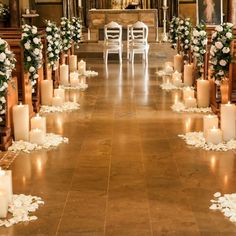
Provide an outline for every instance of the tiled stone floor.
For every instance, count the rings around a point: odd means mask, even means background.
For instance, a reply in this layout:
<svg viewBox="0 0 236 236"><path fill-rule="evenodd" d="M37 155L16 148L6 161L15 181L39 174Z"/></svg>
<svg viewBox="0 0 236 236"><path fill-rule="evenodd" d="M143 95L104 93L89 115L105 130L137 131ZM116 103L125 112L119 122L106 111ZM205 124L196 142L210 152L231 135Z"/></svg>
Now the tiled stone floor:
<svg viewBox="0 0 236 236"><path fill-rule="evenodd" d="M173 52L167 45L162 45L153 48L148 68L138 60L133 67L124 60L121 68L116 62L110 62L106 69L101 59L89 59L88 64L90 68L99 72L99 78L88 78L89 88L86 92L78 92L72 91L67 94L68 99L80 101L81 109L75 112L62 114L51 114L47 116L48 131L61 134L68 137L70 141L68 145L64 144L55 150L36 152L32 154L20 154L9 168L13 171L14 192L42 196L46 204L37 211L38 220L27 224L21 224L8 228L0 228L0 236L89 236L112 235L120 236L173 235L183 236L202 235L236 235L236 226L228 221L221 213L208 210L212 195L217 191L228 193L236 192L236 161L234 152L221 153L205 151L188 147L176 136L187 131L201 130L202 126L201 115L173 113L170 108L175 99L179 96L179 92L163 92L158 86L158 81L155 75L156 67L161 67L164 61L171 58Z"/></svg>

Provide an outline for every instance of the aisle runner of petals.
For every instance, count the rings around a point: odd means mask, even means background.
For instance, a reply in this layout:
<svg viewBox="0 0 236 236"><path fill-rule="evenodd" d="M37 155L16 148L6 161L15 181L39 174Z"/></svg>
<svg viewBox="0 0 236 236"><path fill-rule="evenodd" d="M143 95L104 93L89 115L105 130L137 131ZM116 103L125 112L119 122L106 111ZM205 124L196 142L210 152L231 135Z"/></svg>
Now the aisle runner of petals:
<svg viewBox="0 0 236 236"><path fill-rule="evenodd" d="M93 77L98 76L98 72L89 70L87 70L84 75L87 77Z"/></svg>
<svg viewBox="0 0 236 236"><path fill-rule="evenodd" d="M181 102L179 102L171 106L171 109L175 112L181 113L185 112L190 113L211 113L212 111L212 109L210 107L206 108L186 108L184 104Z"/></svg>
<svg viewBox="0 0 236 236"><path fill-rule="evenodd" d="M167 91L174 90L183 90L183 84L182 87L178 87L171 83L164 83L160 85L161 89L164 90L169 90Z"/></svg>
<svg viewBox="0 0 236 236"><path fill-rule="evenodd" d="M80 106L78 103L74 102L66 102L61 106L47 106L45 105L41 106L40 113L48 113L61 112L77 110L81 107Z"/></svg>
<svg viewBox="0 0 236 236"><path fill-rule="evenodd" d="M207 143L205 138L204 137L203 132L189 132L184 135L178 135L178 137L183 138L181 139L185 140L186 144L189 145L209 151L227 151L231 150L236 149L236 140L231 140L226 143L221 143L216 145Z"/></svg>
<svg viewBox="0 0 236 236"><path fill-rule="evenodd" d="M236 193L232 194L225 194L222 196L223 195L219 192L218 192L214 194L215 199L213 200L211 200L212 205L208 208L210 209L213 210L218 210L222 212L230 221L236 223Z"/></svg>
<svg viewBox="0 0 236 236"><path fill-rule="evenodd" d="M47 133L45 137L44 142L42 145L39 145L24 141L17 141L13 142L12 146L11 146L7 149L12 152L17 152L22 151L26 153L29 153L36 150L47 149L54 148L58 146L63 143L68 143L69 141L69 139L56 134L51 133Z"/></svg>
<svg viewBox="0 0 236 236"><path fill-rule="evenodd" d="M38 209L40 205L44 204L44 201L39 197L28 195L29 196L21 194L19 195L13 195L13 202L9 207L8 211L12 216L5 220L0 220L0 226L10 227L11 226L18 223L22 222L26 222L33 221L38 219L37 216L31 216L30 214Z"/></svg>
<svg viewBox="0 0 236 236"><path fill-rule="evenodd" d="M63 89L68 90L86 90L88 88L88 84L79 84L78 86L74 86L73 87L71 86L67 86L63 85L59 86Z"/></svg>

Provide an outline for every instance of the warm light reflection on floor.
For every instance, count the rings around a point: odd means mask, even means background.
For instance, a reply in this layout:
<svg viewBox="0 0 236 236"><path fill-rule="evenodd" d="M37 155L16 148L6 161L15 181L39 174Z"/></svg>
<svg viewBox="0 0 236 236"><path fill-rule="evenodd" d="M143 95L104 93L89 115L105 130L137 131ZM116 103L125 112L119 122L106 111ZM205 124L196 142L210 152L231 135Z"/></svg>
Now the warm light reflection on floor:
<svg viewBox="0 0 236 236"><path fill-rule="evenodd" d="M191 131L192 119L191 118L187 118L186 122L185 123L185 132L187 133Z"/></svg>

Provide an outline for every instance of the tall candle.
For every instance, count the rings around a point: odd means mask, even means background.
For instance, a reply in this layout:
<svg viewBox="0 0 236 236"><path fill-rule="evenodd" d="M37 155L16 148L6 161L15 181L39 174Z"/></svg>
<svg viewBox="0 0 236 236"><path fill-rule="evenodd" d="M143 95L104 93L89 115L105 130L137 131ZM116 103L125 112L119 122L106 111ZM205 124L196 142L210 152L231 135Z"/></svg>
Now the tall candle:
<svg viewBox="0 0 236 236"><path fill-rule="evenodd" d="M198 107L209 107L210 103L210 85L208 80L200 79L198 79L197 82L197 99Z"/></svg>
<svg viewBox="0 0 236 236"><path fill-rule="evenodd" d="M69 66L70 72L73 72L77 70L77 55L72 55L70 56L69 57Z"/></svg>
<svg viewBox="0 0 236 236"><path fill-rule="evenodd" d="M78 73L84 75L86 71L86 62L82 60L78 63Z"/></svg>
<svg viewBox="0 0 236 236"><path fill-rule="evenodd" d="M60 67L60 84L64 85L68 85L69 81L69 72L68 65L62 64Z"/></svg>
<svg viewBox="0 0 236 236"><path fill-rule="evenodd" d="M204 136L206 139L208 130L214 128L212 127L218 128L218 125L219 123L217 115L204 115L203 120L203 130Z"/></svg>
<svg viewBox="0 0 236 236"><path fill-rule="evenodd" d="M183 68L183 56L179 54L178 54L174 56L174 70L179 72L180 74L182 72Z"/></svg>
<svg viewBox="0 0 236 236"><path fill-rule="evenodd" d="M5 218L7 217L8 209L8 200L6 192L4 190L0 189L0 218Z"/></svg>
<svg viewBox="0 0 236 236"><path fill-rule="evenodd" d="M53 92L53 81L51 80L42 80L41 83L41 104L44 105L48 105L50 106L52 102Z"/></svg>
<svg viewBox="0 0 236 236"><path fill-rule="evenodd" d="M232 139L235 139L235 128L236 112L235 105L233 104L227 103L229 104L221 104L221 109L220 107L221 113L221 128L223 133L223 137L224 141L228 141Z"/></svg>
<svg viewBox="0 0 236 236"><path fill-rule="evenodd" d="M193 65L191 64L186 64L188 65L184 65L184 84L188 86L192 86L193 84Z"/></svg>
<svg viewBox="0 0 236 236"><path fill-rule="evenodd" d="M54 96L57 97L61 97L64 103L65 99L65 89L62 89L60 86L58 89L54 89Z"/></svg>
<svg viewBox="0 0 236 236"><path fill-rule="evenodd" d="M5 191L7 196L7 200L9 204L12 203L12 197L13 193L12 186L12 171L9 170L5 171L0 168L0 189ZM0 202L1 204L1 200Z"/></svg>
<svg viewBox="0 0 236 236"><path fill-rule="evenodd" d="M183 98L184 100L190 97L194 98L194 90L189 87L188 87L184 89L183 92Z"/></svg>
<svg viewBox="0 0 236 236"><path fill-rule="evenodd" d="M59 96L55 97L53 97L52 100L52 105L55 106L62 106L63 104L63 99Z"/></svg>
<svg viewBox="0 0 236 236"><path fill-rule="evenodd" d="M30 142L35 144L42 145L44 142L45 137L45 133L40 129L35 128L37 129L32 129L30 132Z"/></svg>
<svg viewBox="0 0 236 236"><path fill-rule="evenodd" d="M24 141L28 141L29 139L29 106L20 104L21 105L17 105L13 106L13 117L14 135L15 141L23 140Z"/></svg>
<svg viewBox="0 0 236 236"><path fill-rule="evenodd" d="M222 130L221 130L217 128L213 127L213 128L208 130L207 133L207 135L206 140L208 144L214 144L216 145L222 142Z"/></svg>
<svg viewBox="0 0 236 236"><path fill-rule="evenodd" d="M44 133L45 135L46 133L46 117L42 117L38 114L36 114L36 116L31 118L31 129L41 129Z"/></svg>

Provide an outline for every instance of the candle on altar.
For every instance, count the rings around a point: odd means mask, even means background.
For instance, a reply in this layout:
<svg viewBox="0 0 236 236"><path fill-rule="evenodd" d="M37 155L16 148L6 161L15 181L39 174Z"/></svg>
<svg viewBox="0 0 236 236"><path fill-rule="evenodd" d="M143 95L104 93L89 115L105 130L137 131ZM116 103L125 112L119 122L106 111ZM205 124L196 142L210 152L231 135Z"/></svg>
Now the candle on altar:
<svg viewBox="0 0 236 236"><path fill-rule="evenodd" d="M194 90L189 87L188 87L184 89L183 92L183 99L185 100L190 97L194 98Z"/></svg>
<svg viewBox="0 0 236 236"><path fill-rule="evenodd" d="M188 65L184 65L184 84L188 86L192 86L193 84L193 64L186 64Z"/></svg>
<svg viewBox="0 0 236 236"><path fill-rule="evenodd" d="M64 103L65 99L65 89L64 89L59 86L59 88L58 89L54 89L54 96L57 97L61 97Z"/></svg>
<svg viewBox="0 0 236 236"><path fill-rule="evenodd" d="M78 73L84 75L86 71L86 62L82 60L79 62L78 63Z"/></svg>
<svg viewBox="0 0 236 236"><path fill-rule="evenodd" d="M13 106L13 119L14 133L14 137L15 141L23 140L24 141L28 141L29 139L29 106L20 104L21 105L17 105Z"/></svg>
<svg viewBox="0 0 236 236"><path fill-rule="evenodd" d="M55 106L62 106L63 104L63 99L59 96L55 96L57 97L53 97L52 100L52 105Z"/></svg>
<svg viewBox="0 0 236 236"><path fill-rule="evenodd" d="M6 192L4 190L0 189L0 218L5 218L7 217L8 209L8 200Z"/></svg>
<svg viewBox="0 0 236 236"><path fill-rule="evenodd" d="M52 102L53 92L53 81L51 80L42 80L41 83L41 104L44 105L48 105L50 106Z"/></svg>
<svg viewBox="0 0 236 236"><path fill-rule="evenodd" d="M68 65L64 64L63 64L61 65L60 66L60 84L64 85L68 85L69 81L69 72Z"/></svg>
<svg viewBox="0 0 236 236"><path fill-rule="evenodd" d="M44 143L45 135L44 131L40 130L42 129L35 128L37 129L32 129L30 132L30 142L35 144L42 145Z"/></svg>
<svg viewBox="0 0 236 236"><path fill-rule="evenodd" d="M219 129L215 127L212 128L207 131L206 143L207 142L209 144L214 144L216 145L222 142L222 130Z"/></svg>
<svg viewBox="0 0 236 236"><path fill-rule="evenodd" d="M13 193L12 186L12 171L9 170L5 171L0 168L0 189L6 192L7 200L9 204L12 203L12 197Z"/></svg>
<svg viewBox="0 0 236 236"><path fill-rule="evenodd" d="M188 108L193 108L197 107L197 102L195 98L193 97L189 97L184 100L185 104L185 107Z"/></svg>
<svg viewBox="0 0 236 236"><path fill-rule="evenodd" d="M220 107L221 113L221 127L223 134L223 139L224 141L228 141L232 139L235 139L235 130L236 126L235 124L236 116L236 112L235 105L233 104L227 103L229 104L221 104L221 109Z"/></svg>
<svg viewBox="0 0 236 236"><path fill-rule="evenodd" d="M166 7L167 5L167 0L163 0L163 6Z"/></svg>
<svg viewBox="0 0 236 236"><path fill-rule="evenodd" d="M70 56L69 57L69 68L70 72L73 72L77 70L77 55L72 55Z"/></svg>
<svg viewBox="0 0 236 236"><path fill-rule="evenodd" d="M204 136L206 139L207 135L208 130L214 128L212 127L218 128L219 123L217 115L204 115L203 120L203 130Z"/></svg>
<svg viewBox="0 0 236 236"><path fill-rule="evenodd" d="M180 74L182 72L183 68L183 56L179 54L178 54L174 56L174 70L179 72Z"/></svg>
<svg viewBox="0 0 236 236"><path fill-rule="evenodd" d="M197 101L198 107L209 107L210 103L210 85L208 80L200 79L198 79L197 82Z"/></svg>
<svg viewBox="0 0 236 236"><path fill-rule="evenodd" d="M46 133L46 117L42 117L38 114L36 114L36 116L31 118L31 129L41 129L44 133L45 135Z"/></svg>

